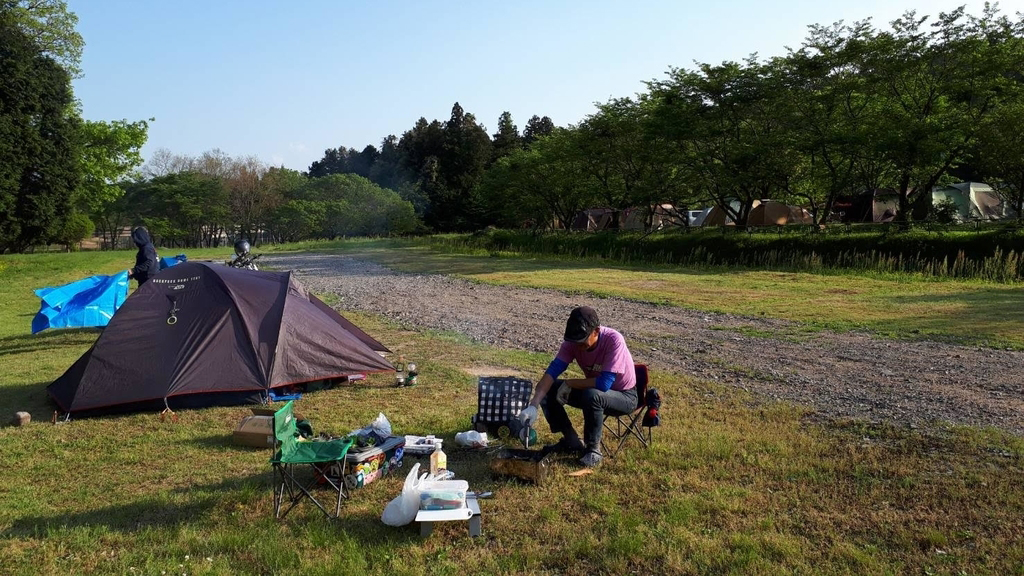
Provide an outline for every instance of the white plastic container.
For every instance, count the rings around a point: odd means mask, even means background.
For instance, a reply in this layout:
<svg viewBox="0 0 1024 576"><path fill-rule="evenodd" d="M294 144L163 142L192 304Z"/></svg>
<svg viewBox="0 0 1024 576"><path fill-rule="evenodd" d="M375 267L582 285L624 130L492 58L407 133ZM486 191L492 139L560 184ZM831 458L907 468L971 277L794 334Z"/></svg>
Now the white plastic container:
<svg viewBox="0 0 1024 576"><path fill-rule="evenodd" d="M466 496L469 486L466 480L447 480L445 481L428 481L423 483L420 488L420 510L450 510L464 508L466 504Z"/></svg>

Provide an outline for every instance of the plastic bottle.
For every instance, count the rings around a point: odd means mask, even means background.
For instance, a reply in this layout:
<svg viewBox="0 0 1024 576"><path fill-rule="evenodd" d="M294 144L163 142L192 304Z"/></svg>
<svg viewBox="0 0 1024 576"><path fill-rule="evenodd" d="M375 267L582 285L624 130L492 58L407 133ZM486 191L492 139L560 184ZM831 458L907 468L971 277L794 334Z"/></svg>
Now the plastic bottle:
<svg viewBox="0 0 1024 576"><path fill-rule="evenodd" d="M444 474L447 470L447 464L446 455L443 451L440 445L435 447L435 448L430 457L430 473L436 477Z"/></svg>

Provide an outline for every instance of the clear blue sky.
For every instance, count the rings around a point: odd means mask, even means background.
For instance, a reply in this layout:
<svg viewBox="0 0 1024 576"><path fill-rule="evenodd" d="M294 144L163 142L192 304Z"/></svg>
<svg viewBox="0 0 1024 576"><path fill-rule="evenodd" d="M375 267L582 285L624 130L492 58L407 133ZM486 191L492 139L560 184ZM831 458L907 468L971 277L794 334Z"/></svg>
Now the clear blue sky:
<svg viewBox="0 0 1024 576"><path fill-rule="evenodd" d="M863 0L854 3L813 0L724 0L717 2L622 0L391 1L381 0L69 0L86 43L83 61L84 77L74 83L86 117L95 120L154 118L144 156L159 148L190 155L217 147L234 156L256 155L267 162L303 171L329 147L346 146L359 148L410 128L419 117L446 119L455 100L493 132L501 111L509 110L520 129L533 114L550 116L558 126L576 122L593 111L593 102L643 91L643 81L662 76L669 67L740 59L753 52L772 57L800 44L809 24L870 18L881 27L908 9L933 15L965 3L971 13L980 14L983 1ZM1004 14L1024 10L1024 0L1000 2Z"/></svg>

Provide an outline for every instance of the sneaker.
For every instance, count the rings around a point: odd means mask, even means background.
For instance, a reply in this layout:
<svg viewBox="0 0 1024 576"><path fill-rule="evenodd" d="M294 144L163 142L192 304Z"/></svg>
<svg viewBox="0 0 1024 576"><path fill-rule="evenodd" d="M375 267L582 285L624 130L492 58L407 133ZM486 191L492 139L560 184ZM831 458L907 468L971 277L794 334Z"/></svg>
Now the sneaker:
<svg viewBox="0 0 1024 576"><path fill-rule="evenodd" d="M599 452L591 450L587 452L580 460L580 462L584 467L589 468L595 468L602 462L603 456Z"/></svg>
<svg viewBox="0 0 1024 576"><path fill-rule="evenodd" d="M578 454L584 452L584 446L582 442L579 438L569 438L563 437L556 443L550 447L550 451L562 453L573 453Z"/></svg>

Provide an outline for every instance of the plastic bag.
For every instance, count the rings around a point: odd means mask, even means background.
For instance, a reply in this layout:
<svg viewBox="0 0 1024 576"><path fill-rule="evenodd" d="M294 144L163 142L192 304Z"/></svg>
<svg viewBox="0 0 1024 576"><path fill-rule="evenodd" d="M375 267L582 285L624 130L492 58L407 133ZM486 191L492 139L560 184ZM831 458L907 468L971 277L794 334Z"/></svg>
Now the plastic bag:
<svg viewBox="0 0 1024 576"><path fill-rule="evenodd" d="M356 448L360 448L379 445L387 441L391 436L392 429L391 424L383 413L379 413L377 418L366 427L354 430L349 433L347 437L353 439Z"/></svg>
<svg viewBox="0 0 1024 576"><path fill-rule="evenodd" d="M371 430L377 434L380 438L389 438L392 434L392 425L383 413L379 413L378 417L370 425Z"/></svg>
<svg viewBox="0 0 1024 576"><path fill-rule="evenodd" d="M474 430L457 433L455 437L456 446L478 449L488 447L488 438L486 433L481 433Z"/></svg>
<svg viewBox="0 0 1024 576"><path fill-rule="evenodd" d="M420 505L419 488L423 480L418 477L421 464L417 463L412 468L407 476L401 493L386 505L381 518L383 523L390 526L403 526L412 522L415 518Z"/></svg>

